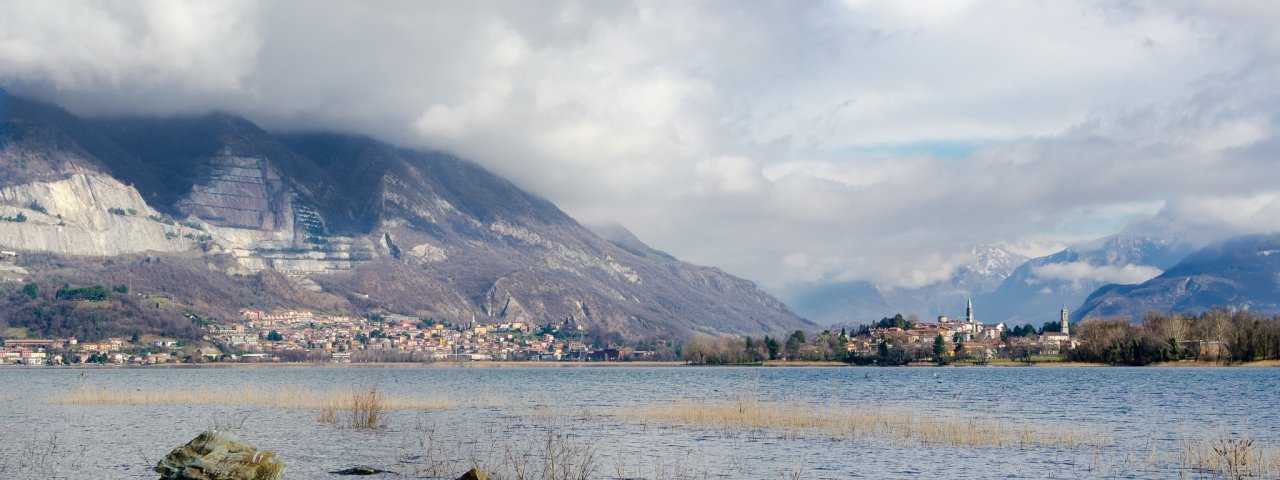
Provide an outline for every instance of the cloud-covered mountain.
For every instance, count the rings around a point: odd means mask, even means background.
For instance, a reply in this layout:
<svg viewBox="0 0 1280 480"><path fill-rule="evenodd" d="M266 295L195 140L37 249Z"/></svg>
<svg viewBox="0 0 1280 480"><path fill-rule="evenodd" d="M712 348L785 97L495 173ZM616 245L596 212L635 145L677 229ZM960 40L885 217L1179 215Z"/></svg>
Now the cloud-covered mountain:
<svg viewBox="0 0 1280 480"><path fill-rule="evenodd" d="M1028 259L1002 245L979 245L971 248L966 262L955 269L948 279L917 288L881 287L865 281L828 282L794 285L782 292L782 298L800 314L821 324L850 324L865 323L898 313L911 314L924 318L945 315L956 317L963 313L966 299L994 291L1013 271Z"/></svg>
<svg viewBox="0 0 1280 480"><path fill-rule="evenodd" d="M1178 240L1132 233L1122 233L1067 248L1057 253L1028 261L1016 269L992 292L975 300L981 305L984 321L998 321L1019 325L1028 323L1036 325L1056 319L1060 309L1064 304L1070 308L1078 305L1094 291L1104 285L1115 283L1139 283L1158 275L1194 249L1192 245Z"/></svg>
<svg viewBox="0 0 1280 480"><path fill-rule="evenodd" d="M476 165L444 153L402 149L364 137L333 134L271 134L242 118L226 114L165 118L106 118L83 120L56 107L0 93L0 215L17 220L0 223L0 245L17 250L75 256L145 253L200 254L211 268L236 278L283 274L300 290L323 296L325 307L360 310L378 307L450 320L498 319L539 323L570 321L595 332L629 338L694 333L758 334L813 327L751 283L713 268L693 266L651 249L634 237L606 240L592 233L547 200L528 193Z"/></svg>
<svg viewBox="0 0 1280 480"><path fill-rule="evenodd" d="M1251 235L1233 238L1201 249L1188 256L1158 276L1139 284L1104 286L1089 296L1080 310L1073 314L1073 318L1125 316L1137 320L1144 313L1151 310L1197 314L1214 307L1234 307L1262 313L1280 313L1280 235Z"/></svg>

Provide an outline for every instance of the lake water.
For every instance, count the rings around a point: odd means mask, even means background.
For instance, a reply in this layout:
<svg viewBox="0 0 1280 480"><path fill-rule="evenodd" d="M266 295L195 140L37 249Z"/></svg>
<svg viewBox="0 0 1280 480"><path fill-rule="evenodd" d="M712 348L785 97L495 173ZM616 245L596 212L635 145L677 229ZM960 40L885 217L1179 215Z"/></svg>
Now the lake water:
<svg viewBox="0 0 1280 480"><path fill-rule="evenodd" d="M157 478L151 469L157 459L216 424L229 424L257 447L275 450L287 465L286 478L388 478L392 477L340 477L329 472L357 465L373 465L417 478L457 477L472 461L489 466L514 457L543 456L552 449L570 454L591 454L592 478L1212 478L1208 473L1177 468L1164 457L1177 455L1187 438L1250 437L1258 447L1280 447L1280 368L796 368L592 367L406 368L251 367L183 369L0 369L0 478ZM869 440L766 430L710 430L655 421L629 421L615 414L637 407L683 401L731 401L746 396L788 404L809 403L837 409L889 407L924 415L975 416L1020 425L1073 430L1113 439L1108 446L1011 447L957 446L889 438ZM298 386L319 391L374 384L388 396L424 396L452 399L456 407L427 411L391 411L386 428L371 432L318 423L316 410L239 405L76 405L61 402L77 384L112 390L225 389Z"/></svg>

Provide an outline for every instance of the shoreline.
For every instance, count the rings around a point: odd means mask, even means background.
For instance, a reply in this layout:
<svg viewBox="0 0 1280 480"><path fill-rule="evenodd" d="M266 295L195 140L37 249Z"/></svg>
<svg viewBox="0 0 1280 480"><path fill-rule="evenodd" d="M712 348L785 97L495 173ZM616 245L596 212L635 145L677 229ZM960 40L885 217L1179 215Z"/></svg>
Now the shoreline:
<svg viewBox="0 0 1280 480"><path fill-rule="evenodd" d="M758 364L718 365L693 365L677 361L597 362L484 361L469 361L465 362L388 362L342 363L270 362L248 362L244 363L222 362L184 364L136 365L76 365L34 366L10 364L0 365L0 370L53 369L73 370L86 369L159 369L252 368L475 368L634 368L656 367L665 368L689 367L724 368L833 368L858 366L841 362L825 361L806 362L768 361ZM914 364L901 366L907 368L982 368L986 367L1003 368L1082 368L1105 367L1154 368L1280 368L1280 360L1263 360L1243 363L1225 363L1206 361L1163 362L1142 366L1114 365L1082 362L1037 362L1029 364L1021 362L993 362L985 365L969 364L936 365L932 364Z"/></svg>

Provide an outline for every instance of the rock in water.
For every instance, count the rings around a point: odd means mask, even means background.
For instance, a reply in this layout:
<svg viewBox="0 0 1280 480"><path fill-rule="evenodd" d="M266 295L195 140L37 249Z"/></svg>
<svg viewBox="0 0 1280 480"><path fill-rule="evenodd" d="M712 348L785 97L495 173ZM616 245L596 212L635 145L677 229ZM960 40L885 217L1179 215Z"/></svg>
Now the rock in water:
<svg viewBox="0 0 1280 480"><path fill-rule="evenodd" d="M350 468L331 472L330 473L338 475L372 475L384 473L392 473L388 471L369 466L358 466Z"/></svg>
<svg viewBox="0 0 1280 480"><path fill-rule="evenodd" d="M176 448L157 464L154 470L162 475L162 480L277 480L282 477L285 467L273 451L257 449L230 430L216 428L202 433L186 445Z"/></svg>

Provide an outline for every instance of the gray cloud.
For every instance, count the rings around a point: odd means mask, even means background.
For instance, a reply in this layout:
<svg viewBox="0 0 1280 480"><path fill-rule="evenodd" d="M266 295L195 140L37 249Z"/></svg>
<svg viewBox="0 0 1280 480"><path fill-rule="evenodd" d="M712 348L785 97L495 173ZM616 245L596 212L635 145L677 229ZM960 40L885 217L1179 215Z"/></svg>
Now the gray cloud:
<svg viewBox="0 0 1280 480"><path fill-rule="evenodd" d="M1276 126L1280 12L1270 3L1135 2L1123 4L995 2L415 2L0 2L0 84L16 92L39 96L85 114L162 114L231 110L272 129L326 129L363 133L404 145L445 149L481 163L586 220L619 220L658 248L775 286L798 280L869 279L891 285L916 286L943 278L967 259L967 245L997 241L1031 246L1092 238L1126 228L1234 232L1266 230L1280 218Z"/></svg>

